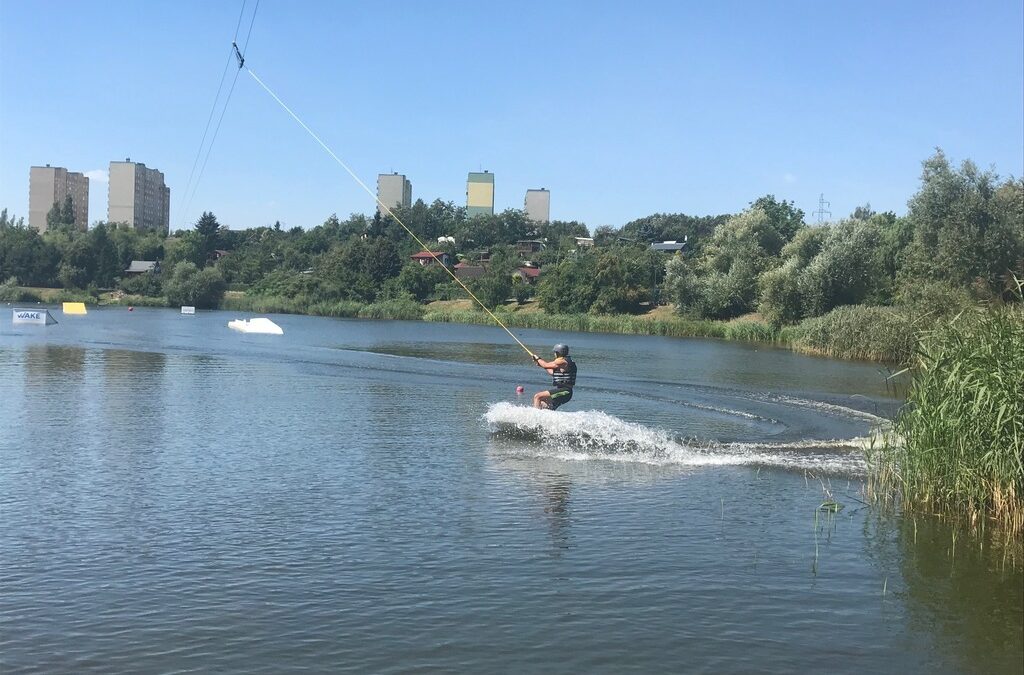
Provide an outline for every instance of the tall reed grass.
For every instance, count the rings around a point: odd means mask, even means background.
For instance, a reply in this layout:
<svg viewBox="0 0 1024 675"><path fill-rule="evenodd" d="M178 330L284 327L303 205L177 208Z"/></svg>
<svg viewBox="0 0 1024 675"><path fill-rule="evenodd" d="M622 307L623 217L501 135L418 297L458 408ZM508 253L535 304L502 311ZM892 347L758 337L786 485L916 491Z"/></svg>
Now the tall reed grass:
<svg viewBox="0 0 1024 675"><path fill-rule="evenodd" d="M653 319L629 315L551 314L539 312L514 312L498 308L494 313L507 325L516 327L573 332L595 332L676 337L707 337L733 339L761 339L750 336L774 335L774 331L765 323L753 321L743 321L727 324L721 322L685 318ZM421 317L426 321L453 323L493 324L493 319L485 312L474 310L429 310Z"/></svg>
<svg viewBox="0 0 1024 675"><path fill-rule="evenodd" d="M422 318L425 308L419 303L409 300L392 300L369 304L346 300L330 301L313 301L306 297L230 295L224 298L221 304L221 309L262 313L301 314L341 318L358 318L382 320L416 320Z"/></svg>
<svg viewBox="0 0 1024 675"><path fill-rule="evenodd" d="M1019 305L989 310L971 310L923 335L911 362L913 376L906 402L884 446L868 454L872 469L872 491L876 496L896 500L906 508L963 514L975 522L993 519L1016 536L1024 530L1024 337L1024 312Z"/></svg>
<svg viewBox="0 0 1024 675"><path fill-rule="evenodd" d="M782 328L779 335L780 342L789 343L794 350L835 358L904 363L910 358L917 340L917 334L924 326L924 319L915 317L907 311L888 307L864 306L845 306L836 308L824 315L804 320L799 324Z"/></svg>

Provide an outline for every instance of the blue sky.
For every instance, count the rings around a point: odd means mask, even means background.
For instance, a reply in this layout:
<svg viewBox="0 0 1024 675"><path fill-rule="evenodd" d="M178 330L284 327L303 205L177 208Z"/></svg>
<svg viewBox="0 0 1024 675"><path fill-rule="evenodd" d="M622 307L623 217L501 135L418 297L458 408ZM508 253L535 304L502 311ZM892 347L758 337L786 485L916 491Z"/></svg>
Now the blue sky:
<svg viewBox="0 0 1024 675"><path fill-rule="evenodd" d="M736 212L765 192L794 201L810 215L823 192L835 217L846 216L858 203L901 213L918 186L920 163L939 145L956 161L969 158L1006 176L1024 174L1024 15L1021 2L526 2L506 3L396 0L385 3L260 1L246 62L372 187L379 172L399 171L412 179L414 198L465 201L465 172L484 168L496 173L496 206L521 208L526 188L546 187L552 191L552 218L616 225L658 211L698 215ZM330 215L373 211L370 198L243 71L191 208L185 213L183 194L236 27L243 0L101 3L0 0L0 206L27 217L29 166L48 163L102 177L110 161L128 157L164 171L172 192L172 230L190 224L205 209L234 229L282 221L287 226L314 226ZM91 185L90 222L106 218L106 184L97 178ZM248 1L242 35L255 1Z"/></svg>

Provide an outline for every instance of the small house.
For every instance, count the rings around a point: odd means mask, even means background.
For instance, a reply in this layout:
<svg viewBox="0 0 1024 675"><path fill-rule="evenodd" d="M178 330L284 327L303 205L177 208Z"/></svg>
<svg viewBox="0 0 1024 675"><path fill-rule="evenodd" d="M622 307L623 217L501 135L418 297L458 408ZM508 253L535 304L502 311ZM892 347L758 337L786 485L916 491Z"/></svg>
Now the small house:
<svg viewBox="0 0 1024 675"><path fill-rule="evenodd" d="M539 252L545 248L546 246L544 242L540 240L521 240L516 242L516 250L521 255L527 255Z"/></svg>
<svg viewBox="0 0 1024 675"><path fill-rule="evenodd" d="M430 266L438 264L438 262L446 267L450 265L451 260L450 256L447 252L439 251L422 251L409 257L422 266Z"/></svg>
<svg viewBox="0 0 1024 675"><path fill-rule="evenodd" d="M686 241L681 242L675 241L665 241L661 242L655 242L650 245L650 250L657 251L673 254L680 252L686 247Z"/></svg>
<svg viewBox="0 0 1024 675"><path fill-rule="evenodd" d="M127 275L137 275L149 272L156 274L160 274L160 261L131 260L130 267L123 271Z"/></svg>
<svg viewBox="0 0 1024 675"><path fill-rule="evenodd" d="M540 268L523 266L518 268L513 274L514 277L519 277L522 281L531 285L535 285L539 278L541 272Z"/></svg>

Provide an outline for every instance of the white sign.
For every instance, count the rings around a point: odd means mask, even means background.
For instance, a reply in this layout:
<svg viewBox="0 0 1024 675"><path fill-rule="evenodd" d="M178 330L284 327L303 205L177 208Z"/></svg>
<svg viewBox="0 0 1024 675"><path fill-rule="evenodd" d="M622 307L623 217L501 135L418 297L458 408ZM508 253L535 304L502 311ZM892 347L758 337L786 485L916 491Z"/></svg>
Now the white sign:
<svg viewBox="0 0 1024 675"><path fill-rule="evenodd" d="M186 314L191 315L195 314L195 306L181 306L181 314Z"/></svg>
<svg viewBox="0 0 1024 675"><path fill-rule="evenodd" d="M57 324L56 320L50 315L48 310L44 309L28 309L14 308L12 320L14 324L23 324L46 325Z"/></svg>

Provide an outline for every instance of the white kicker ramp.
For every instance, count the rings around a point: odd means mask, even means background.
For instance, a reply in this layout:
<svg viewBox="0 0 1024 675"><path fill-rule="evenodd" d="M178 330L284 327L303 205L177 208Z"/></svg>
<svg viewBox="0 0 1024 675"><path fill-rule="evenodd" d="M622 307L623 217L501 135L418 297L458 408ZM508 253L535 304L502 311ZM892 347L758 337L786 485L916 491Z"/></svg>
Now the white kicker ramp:
<svg viewBox="0 0 1024 675"><path fill-rule="evenodd" d="M57 322L52 316L47 309L30 309L14 308L12 320L13 324L50 325L57 324Z"/></svg>

